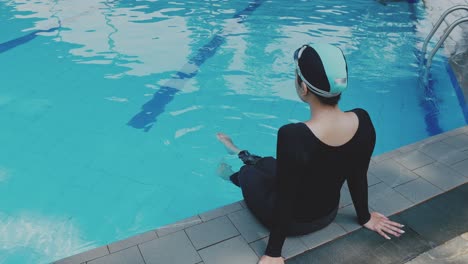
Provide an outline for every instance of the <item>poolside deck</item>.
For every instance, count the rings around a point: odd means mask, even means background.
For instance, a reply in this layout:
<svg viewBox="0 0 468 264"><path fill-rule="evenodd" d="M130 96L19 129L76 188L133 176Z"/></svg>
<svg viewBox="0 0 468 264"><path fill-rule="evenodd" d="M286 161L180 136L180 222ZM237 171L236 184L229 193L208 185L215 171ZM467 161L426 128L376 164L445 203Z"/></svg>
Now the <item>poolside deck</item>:
<svg viewBox="0 0 468 264"><path fill-rule="evenodd" d="M149 264L164 263L203 264L232 263L255 264L265 249L269 233L253 216L242 201L154 230L55 262L58 264L71 263L101 264L106 263L136 263ZM373 157L368 175L369 193L369 205L371 209L390 216L405 210L468 182L468 125L454 130L441 134L378 156ZM354 232L362 228L356 223L354 208L346 184L342 191L339 213L335 221L324 229L306 236L287 238L282 254L288 259ZM464 200L468 200L468 194Z"/></svg>

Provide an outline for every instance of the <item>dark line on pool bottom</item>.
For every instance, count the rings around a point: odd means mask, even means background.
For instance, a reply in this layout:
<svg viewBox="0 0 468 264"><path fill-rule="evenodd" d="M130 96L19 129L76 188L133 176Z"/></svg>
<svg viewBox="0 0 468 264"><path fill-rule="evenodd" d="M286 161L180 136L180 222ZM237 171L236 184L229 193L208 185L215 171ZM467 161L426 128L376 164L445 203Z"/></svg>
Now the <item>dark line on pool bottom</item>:
<svg viewBox="0 0 468 264"><path fill-rule="evenodd" d="M225 37L219 33L213 37L210 42L199 49L193 57L189 59L188 65L194 65L197 67L192 72L188 73L179 70L174 77L173 77L154 94L151 100L146 103L141 107L141 111L131 118L127 125L148 132L152 127L156 121L157 117L162 113L163 113L167 104L172 101L176 93L181 90L176 87L171 86L169 82L176 80L185 80L193 78L198 74L200 66L206 62L206 60L213 56L221 45L225 42ZM249 15L262 5L265 0L256 0L252 2L245 8L234 15L233 18L238 18L243 19L237 23L242 23L247 17Z"/></svg>
<svg viewBox="0 0 468 264"><path fill-rule="evenodd" d="M38 33L45 33L52 32L59 29L61 27L56 27L46 30L38 30L30 33L24 36L5 42L0 44L0 53L2 53L10 50L19 46L27 43L31 41L36 38Z"/></svg>

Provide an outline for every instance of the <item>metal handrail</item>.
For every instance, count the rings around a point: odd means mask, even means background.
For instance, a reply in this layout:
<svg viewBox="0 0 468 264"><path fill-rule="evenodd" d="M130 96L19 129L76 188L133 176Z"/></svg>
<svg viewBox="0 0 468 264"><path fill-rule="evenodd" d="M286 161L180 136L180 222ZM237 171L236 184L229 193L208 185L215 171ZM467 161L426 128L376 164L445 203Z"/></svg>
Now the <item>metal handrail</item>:
<svg viewBox="0 0 468 264"><path fill-rule="evenodd" d="M462 23L467 22L468 22L468 17L466 17L457 20L451 24L449 28L446 30L444 34L433 49L429 56L426 64L426 68L428 68L431 66L433 57L446 39L456 26L457 26Z"/></svg>
<svg viewBox="0 0 468 264"><path fill-rule="evenodd" d="M435 33L439 28L442 23L447 16L448 15L453 12L457 10L464 10L468 11L468 5L457 5L459 6L455 6L447 10L442 14L440 18L434 26L433 28L425 40L422 49L422 53L423 55L426 53L428 44L431 39Z"/></svg>

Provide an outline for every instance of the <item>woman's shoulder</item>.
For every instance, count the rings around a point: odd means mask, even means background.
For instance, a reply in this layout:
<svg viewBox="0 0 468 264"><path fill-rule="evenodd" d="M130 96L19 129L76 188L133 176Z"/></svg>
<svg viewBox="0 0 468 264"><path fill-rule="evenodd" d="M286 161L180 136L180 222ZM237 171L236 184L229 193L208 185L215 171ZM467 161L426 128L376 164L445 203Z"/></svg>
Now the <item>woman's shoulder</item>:
<svg viewBox="0 0 468 264"><path fill-rule="evenodd" d="M350 112L354 112L361 120L361 118L365 118L370 121L371 119L370 115L369 115L368 111L364 110L366 109L360 108L354 108L354 109L347 111Z"/></svg>
<svg viewBox="0 0 468 264"><path fill-rule="evenodd" d="M301 124L300 122L296 123L292 123L286 124L280 127L278 134L279 133L284 134L295 133L293 132L297 131Z"/></svg>

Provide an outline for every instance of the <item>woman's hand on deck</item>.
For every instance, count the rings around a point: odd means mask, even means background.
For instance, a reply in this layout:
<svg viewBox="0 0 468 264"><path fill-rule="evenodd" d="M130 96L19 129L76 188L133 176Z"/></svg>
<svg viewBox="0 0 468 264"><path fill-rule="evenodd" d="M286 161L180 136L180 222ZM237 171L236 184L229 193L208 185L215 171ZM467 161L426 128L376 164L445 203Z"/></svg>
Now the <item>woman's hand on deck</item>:
<svg viewBox="0 0 468 264"><path fill-rule="evenodd" d="M259 264L284 264L284 258L280 257L270 257L266 255L265 255L263 256L262 256L258 263Z"/></svg>
<svg viewBox="0 0 468 264"><path fill-rule="evenodd" d="M401 228L405 226L400 224L401 223L394 222L388 219L388 218L381 214L376 212L372 212L370 220L365 224L363 225L367 228L378 233L382 236L387 239L392 239L387 235L389 234L394 235L395 237L399 237L405 232L399 228Z"/></svg>

